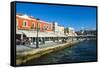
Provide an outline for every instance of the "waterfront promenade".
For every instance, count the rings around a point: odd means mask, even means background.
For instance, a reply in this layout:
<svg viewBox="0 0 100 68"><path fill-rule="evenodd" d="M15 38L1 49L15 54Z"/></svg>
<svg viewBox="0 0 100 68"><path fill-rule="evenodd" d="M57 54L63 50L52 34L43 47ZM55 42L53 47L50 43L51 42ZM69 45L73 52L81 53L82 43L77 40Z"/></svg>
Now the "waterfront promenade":
<svg viewBox="0 0 100 68"><path fill-rule="evenodd" d="M31 44L33 45L16 45L16 52L22 52L30 50L36 49L36 44ZM47 41L46 40L45 44L39 44L39 48L43 48L53 46L60 44L62 44L61 40L60 42Z"/></svg>
<svg viewBox="0 0 100 68"><path fill-rule="evenodd" d="M25 63L30 60L33 59L38 58L43 55L53 52L55 52L55 51L63 49L67 47L72 46L72 44L78 43L79 42L84 40L72 40L74 41L70 41L65 43L59 43L61 44L57 43L50 43L49 41L49 45L47 42L48 45L43 45L45 46L42 45L38 48L37 49L34 47L29 47L25 46L27 47L24 46L20 47L22 45L19 45L19 47L17 47L19 50L17 51L16 56L16 64L19 65L23 63ZM21 49L18 48L20 48L24 47L23 49L21 52Z"/></svg>

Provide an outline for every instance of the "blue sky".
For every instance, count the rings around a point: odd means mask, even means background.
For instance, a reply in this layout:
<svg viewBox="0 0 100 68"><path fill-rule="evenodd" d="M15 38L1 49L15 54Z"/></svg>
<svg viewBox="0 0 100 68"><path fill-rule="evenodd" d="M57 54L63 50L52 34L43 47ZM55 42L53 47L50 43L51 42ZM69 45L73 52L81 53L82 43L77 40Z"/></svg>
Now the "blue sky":
<svg viewBox="0 0 100 68"><path fill-rule="evenodd" d="M72 6L68 6L54 5L38 4L18 3L16 5L16 13L18 13L27 14L27 15L35 17L48 22L52 22L54 21L58 22L58 24L65 27L65 28L68 27L72 27L76 29L74 30L79 30L83 27L89 29L97 28L96 27L96 8L94 7L88 7Z"/></svg>

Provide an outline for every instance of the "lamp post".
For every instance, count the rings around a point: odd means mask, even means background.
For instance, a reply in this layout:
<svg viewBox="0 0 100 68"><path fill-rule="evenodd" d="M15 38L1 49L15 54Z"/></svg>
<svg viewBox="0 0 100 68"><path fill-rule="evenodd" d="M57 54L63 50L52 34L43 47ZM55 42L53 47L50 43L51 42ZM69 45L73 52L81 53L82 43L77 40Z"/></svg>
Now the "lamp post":
<svg viewBox="0 0 100 68"><path fill-rule="evenodd" d="M36 21L37 19L37 32L36 43L36 48L39 48L39 44L38 35L38 24L40 19L37 18Z"/></svg>

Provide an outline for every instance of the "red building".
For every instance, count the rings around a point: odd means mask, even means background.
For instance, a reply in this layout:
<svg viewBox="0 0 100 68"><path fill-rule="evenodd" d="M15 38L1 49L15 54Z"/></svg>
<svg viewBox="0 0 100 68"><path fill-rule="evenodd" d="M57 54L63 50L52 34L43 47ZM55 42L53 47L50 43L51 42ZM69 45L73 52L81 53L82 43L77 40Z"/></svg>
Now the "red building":
<svg viewBox="0 0 100 68"><path fill-rule="evenodd" d="M30 16L18 14L16 16L16 27L20 30L37 30L37 25L40 32L41 31L47 31L45 32L53 31L52 28L53 27L52 23L49 23L41 20L37 20L34 18ZM38 22L38 26L37 24Z"/></svg>

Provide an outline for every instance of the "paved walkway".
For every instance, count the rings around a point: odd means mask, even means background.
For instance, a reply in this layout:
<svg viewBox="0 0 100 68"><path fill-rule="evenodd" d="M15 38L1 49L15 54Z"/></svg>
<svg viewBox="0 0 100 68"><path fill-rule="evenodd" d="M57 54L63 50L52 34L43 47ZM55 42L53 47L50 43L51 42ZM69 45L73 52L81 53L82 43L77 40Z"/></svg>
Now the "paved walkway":
<svg viewBox="0 0 100 68"><path fill-rule="evenodd" d="M17 52L21 52L31 50L36 49L36 44L32 45L16 45L16 50ZM39 44L39 48L43 48L47 47L54 46L58 44L61 44L61 42L57 42L47 41L49 42L45 42L45 44Z"/></svg>

